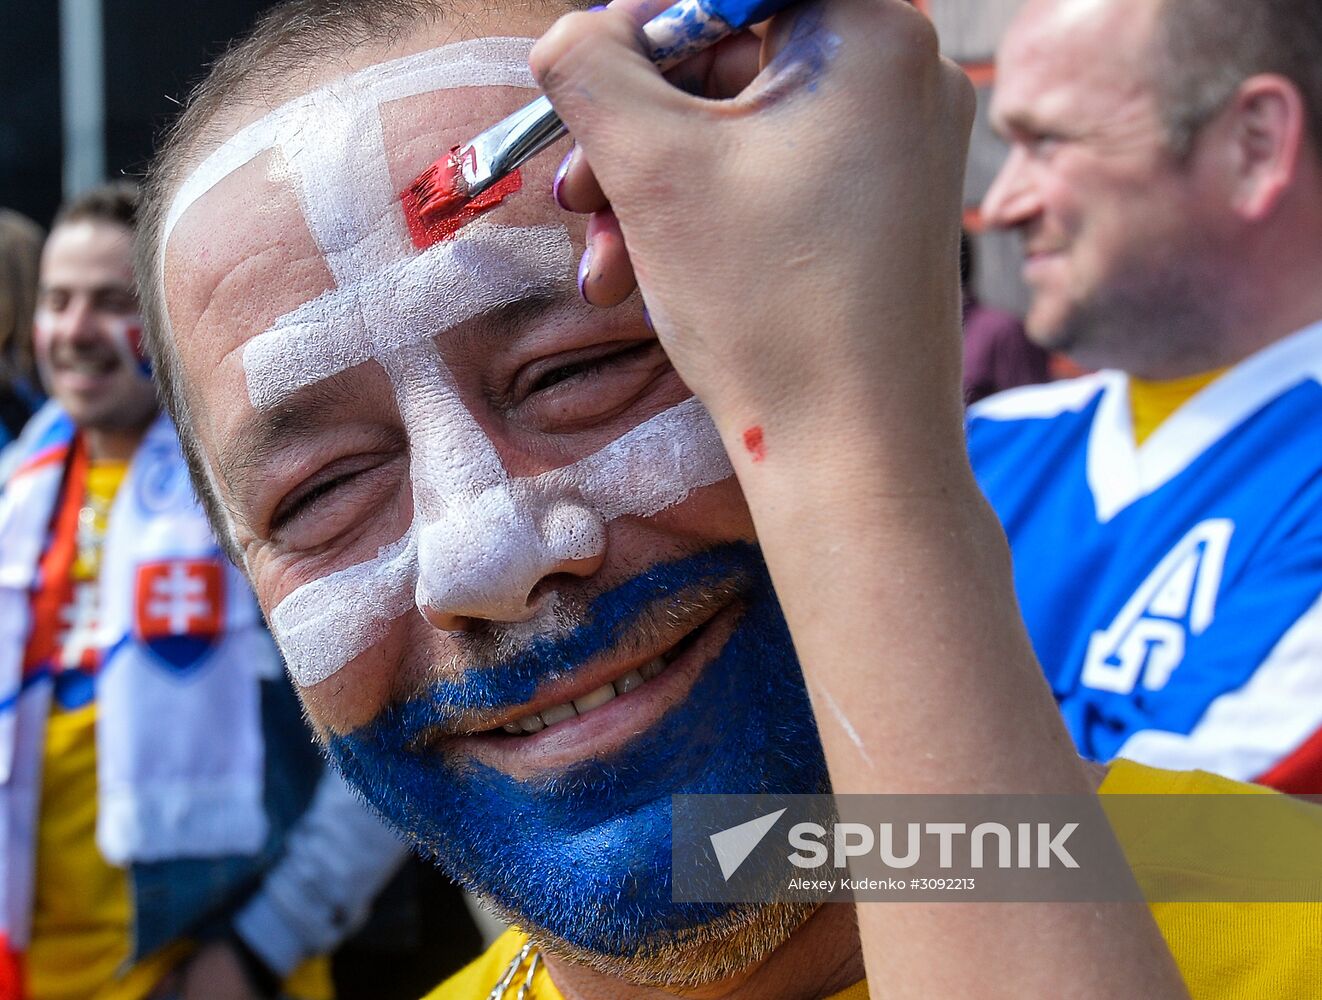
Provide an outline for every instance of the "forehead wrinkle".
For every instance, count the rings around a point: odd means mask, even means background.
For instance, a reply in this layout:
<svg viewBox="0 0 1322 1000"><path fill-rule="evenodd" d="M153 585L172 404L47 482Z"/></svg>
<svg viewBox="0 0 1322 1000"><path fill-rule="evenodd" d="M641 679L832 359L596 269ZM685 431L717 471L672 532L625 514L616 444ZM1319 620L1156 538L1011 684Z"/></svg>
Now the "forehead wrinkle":
<svg viewBox="0 0 1322 1000"><path fill-rule="evenodd" d="M293 271L288 255L288 247L283 245L269 245L244 259L211 284L193 325L194 330L203 329L214 308L220 311L222 318L216 322L218 326L235 326L235 317L232 313L235 299L255 299L253 273L260 275L265 270L277 270L283 279ZM321 268L306 277L308 285L318 290L307 293L307 300L314 299L332 285L328 274ZM280 290L283 295L292 298L303 290L296 286L282 286ZM222 360L227 360L237 352L241 352L248 339L246 339L224 353ZM314 253L307 253L306 260L320 263L322 258ZM276 268L269 268L264 260L274 256ZM230 287L236 284L242 286L239 292L229 295Z"/></svg>

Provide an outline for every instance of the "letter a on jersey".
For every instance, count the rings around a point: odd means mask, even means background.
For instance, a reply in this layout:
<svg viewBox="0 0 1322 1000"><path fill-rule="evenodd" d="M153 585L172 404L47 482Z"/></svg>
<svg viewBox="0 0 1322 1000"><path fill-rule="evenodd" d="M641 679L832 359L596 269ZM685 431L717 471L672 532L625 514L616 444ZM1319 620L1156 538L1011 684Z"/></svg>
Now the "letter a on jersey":
<svg viewBox="0 0 1322 1000"><path fill-rule="evenodd" d="M1128 695L1142 678L1143 687L1154 692L1164 687L1184 657L1188 638L1201 634L1212 623L1224 564L1234 525L1229 519L1209 519L1194 526L1161 561L1131 597L1108 628L1092 633L1081 677L1083 685L1098 690Z"/></svg>

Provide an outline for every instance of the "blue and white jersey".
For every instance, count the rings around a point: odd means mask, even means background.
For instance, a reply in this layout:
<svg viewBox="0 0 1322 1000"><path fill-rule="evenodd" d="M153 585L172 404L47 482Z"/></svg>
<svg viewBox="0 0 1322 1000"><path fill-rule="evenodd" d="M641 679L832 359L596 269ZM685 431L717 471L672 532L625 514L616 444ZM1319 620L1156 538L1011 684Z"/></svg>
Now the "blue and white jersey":
<svg viewBox="0 0 1322 1000"><path fill-rule="evenodd" d="M1322 791L1322 410L1322 330L1321 323L1263 349L1199 392L1136 447L1125 375L1113 372L1002 393L969 410L968 434L973 468L1005 527L1013 550L1017 593L1035 648L1081 754L1100 761L1119 756L1174 769L1202 768L1240 779L1261 779L1292 790Z"/></svg>

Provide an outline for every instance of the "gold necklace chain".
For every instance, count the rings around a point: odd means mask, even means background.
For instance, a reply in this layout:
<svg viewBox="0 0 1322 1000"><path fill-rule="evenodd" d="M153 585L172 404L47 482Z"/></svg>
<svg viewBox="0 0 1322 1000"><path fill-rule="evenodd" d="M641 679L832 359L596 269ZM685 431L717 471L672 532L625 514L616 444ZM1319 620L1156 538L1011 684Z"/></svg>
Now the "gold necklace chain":
<svg viewBox="0 0 1322 1000"><path fill-rule="evenodd" d="M75 576L85 579L92 579L99 576L101 555L109 512L113 504L113 498L106 500L88 494L80 508L76 533L76 553L74 571Z"/></svg>
<svg viewBox="0 0 1322 1000"><path fill-rule="evenodd" d="M487 1000L505 1000L525 961L528 969L513 1000L530 1000L533 980L541 959L540 952L532 942L528 940L510 962L500 979L488 994Z"/></svg>

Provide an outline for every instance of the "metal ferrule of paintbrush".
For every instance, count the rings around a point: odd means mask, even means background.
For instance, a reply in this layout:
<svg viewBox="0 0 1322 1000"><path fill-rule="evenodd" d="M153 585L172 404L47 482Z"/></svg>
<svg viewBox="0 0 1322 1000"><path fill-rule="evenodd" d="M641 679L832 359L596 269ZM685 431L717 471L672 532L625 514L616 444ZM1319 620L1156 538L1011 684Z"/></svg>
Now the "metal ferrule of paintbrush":
<svg viewBox="0 0 1322 1000"><path fill-rule="evenodd" d="M544 95L492 126L465 145L456 148L452 156L461 178L465 197L474 198L564 135L567 130ZM789 6L792 0L680 0L644 24L640 30L647 42L649 58L664 71L739 29L758 22Z"/></svg>
<svg viewBox="0 0 1322 1000"><path fill-rule="evenodd" d="M543 95L480 134L454 154L469 198L478 196L513 170L563 136L567 131L547 98Z"/></svg>

